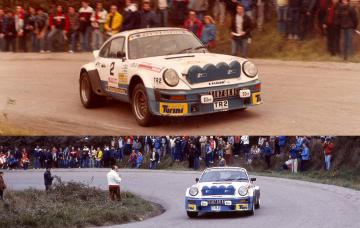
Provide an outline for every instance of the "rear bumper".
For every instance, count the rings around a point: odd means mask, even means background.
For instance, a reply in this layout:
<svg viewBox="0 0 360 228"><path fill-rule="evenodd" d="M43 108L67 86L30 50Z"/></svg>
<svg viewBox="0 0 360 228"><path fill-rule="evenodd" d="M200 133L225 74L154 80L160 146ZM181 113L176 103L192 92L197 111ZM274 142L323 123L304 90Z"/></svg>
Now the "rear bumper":
<svg viewBox="0 0 360 228"><path fill-rule="evenodd" d="M262 104L261 95L261 82L257 80L251 82L227 86L211 87L198 89L194 89L189 91L171 90L159 90L147 89L150 106L150 110L154 115L163 116L193 116L213 113L233 110L242 109L252 106ZM251 93L249 97L241 99L239 95L220 98L215 98L213 103L201 103L201 96L208 95L213 91L230 90L228 89L243 90L248 89ZM226 101L228 105L225 109L215 109L215 101ZM174 96L183 97L183 100L172 100Z"/></svg>
<svg viewBox="0 0 360 228"><path fill-rule="evenodd" d="M215 198L217 199L211 198L196 198L186 197L185 200L185 209L186 211L197 212L224 212L245 211L250 211L252 208L254 198L252 197L234 198ZM222 200L225 202L222 204L210 204L208 203L212 200Z"/></svg>

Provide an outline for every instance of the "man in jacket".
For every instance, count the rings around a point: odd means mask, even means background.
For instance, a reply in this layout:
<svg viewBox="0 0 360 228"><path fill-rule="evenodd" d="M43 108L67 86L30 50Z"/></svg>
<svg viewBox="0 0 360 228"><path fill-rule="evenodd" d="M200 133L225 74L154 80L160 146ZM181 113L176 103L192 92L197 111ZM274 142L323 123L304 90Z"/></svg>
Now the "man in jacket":
<svg viewBox="0 0 360 228"><path fill-rule="evenodd" d="M105 21L104 27L107 36L111 36L120 32L123 20L123 19L122 15L118 12L118 9L116 5L112 5L110 8L110 12L107 16L106 23Z"/></svg>
<svg viewBox="0 0 360 228"><path fill-rule="evenodd" d="M124 19L121 31L125 31L129 30L136 29L140 26L140 13L139 13L137 5L134 3L133 4L133 0L126 0L126 6L124 9L123 13Z"/></svg>
<svg viewBox="0 0 360 228"><path fill-rule="evenodd" d="M341 54L340 53L340 27L338 21L335 19L337 14L339 5L338 0L331 0L329 3L327 8L322 17L323 19L322 23L322 27L325 31L326 28L327 45L327 49L331 55Z"/></svg>
<svg viewBox="0 0 360 228"><path fill-rule="evenodd" d="M232 44L232 55L236 56L237 55L239 50L240 50L240 56L246 58L247 56L247 46L249 39L251 36L250 31L251 33L251 20L245 13L244 7L240 4L238 4L236 8L237 13L236 14L233 18L231 26Z"/></svg>
<svg viewBox="0 0 360 228"><path fill-rule="evenodd" d="M315 14L315 9L317 2L317 0L303 0L302 3L301 7L300 20L300 39L303 40L307 38L309 35L311 38L313 31Z"/></svg>
<svg viewBox="0 0 360 228"><path fill-rule="evenodd" d="M68 11L69 23L70 23L68 36L70 41L70 45L69 52L72 53L76 52L78 39L78 34L79 30L80 22L79 14L76 12L74 7L70 6L68 9Z"/></svg>
<svg viewBox="0 0 360 228"><path fill-rule="evenodd" d="M3 197L4 191L7 187L3 178L3 172L0 172L0 200L4 201L3 200Z"/></svg>
<svg viewBox="0 0 360 228"><path fill-rule="evenodd" d="M151 8L150 4L150 0L144 0L143 3L143 7L141 12L140 13L140 28L149 28L156 27L159 25L158 18L156 14Z"/></svg>
<svg viewBox="0 0 360 228"><path fill-rule="evenodd" d="M20 5L16 6L15 21L15 25L17 33L18 45L18 51L20 50L24 52L27 52L26 38L25 29L25 20L27 15L25 14L24 9Z"/></svg>
<svg viewBox="0 0 360 228"><path fill-rule="evenodd" d="M302 2L302 0L289 0L288 7L288 39L293 39L297 40L299 37L299 33L300 17L300 13Z"/></svg>
<svg viewBox="0 0 360 228"><path fill-rule="evenodd" d="M49 18L48 14L44 12L44 11L41 7L37 9L37 15L35 19L35 28L37 35L37 42L39 46L38 48L41 53L45 52L45 44L47 32L49 24Z"/></svg>
<svg viewBox="0 0 360 228"><path fill-rule="evenodd" d="M194 33L198 38L201 38L202 34L203 26L202 22L198 19L195 11L190 11L189 13L189 17L185 22L183 27Z"/></svg>
<svg viewBox="0 0 360 228"><path fill-rule="evenodd" d="M51 173L51 169L50 168L46 168L46 170L44 174L44 182L46 191L50 191L51 189L52 183L54 178Z"/></svg>
<svg viewBox="0 0 360 228"><path fill-rule="evenodd" d="M0 8L0 52L4 51L5 49L5 41L4 39L3 24L5 16L5 12L3 8Z"/></svg>
<svg viewBox="0 0 360 228"><path fill-rule="evenodd" d="M10 51L15 52L16 50L16 35L17 33L15 25L15 20L13 12L10 10L8 10L4 18L3 25L3 31L5 43L5 50L6 52Z"/></svg>
<svg viewBox="0 0 360 228"><path fill-rule="evenodd" d="M301 151L301 156L300 171L302 172L306 171L308 162L310 159L310 150L306 144L305 142L303 145L302 153Z"/></svg>
<svg viewBox="0 0 360 228"><path fill-rule="evenodd" d="M89 4L88 0L83 0L82 2L82 6L79 10L80 25L79 28L82 51L91 51L90 43L91 27L91 17L94 11L93 8L89 6Z"/></svg>
<svg viewBox="0 0 360 228"><path fill-rule="evenodd" d="M93 50L99 50L101 46L104 42L104 24L106 21L107 11L103 8L103 4L100 2L99 1L96 5L96 9L93 13L91 17L91 24L93 29L92 36L92 46Z"/></svg>
<svg viewBox="0 0 360 228"><path fill-rule="evenodd" d="M324 143L323 145L325 160L325 168L328 172L330 170L331 166L331 161L332 153L334 146L330 139L331 138L326 138Z"/></svg>
<svg viewBox="0 0 360 228"><path fill-rule="evenodd" d="M62 5L58 5L57 8L56 13L52 14L49 19L49 25L51 29L51 30L48 35L49 43L51 52L52 51L56 51L55 43L58 43L58 49L59 49L63 50L64 46L65 38L68 32L70 27L69 18L63 11Z"/></svg>
<svg viewBox="0 0 360 228"><path fill-rule="evenodd" d="M118 173L118 168L115 164L107 174L107 180L109 188L109 195L111 200L113 201L118 200L116 201L121 201L120 187L121 179L121 178Z"/></svg>
<svg viewBox="0 0 360 228"><path fill-rule="evenodd" d="M357 28L358 22L357 14L355 9L352 5L351 7L349 0L343 0L338 9L337 18L338 22L339 22L343 37L343 52L344 60L346 61L353 51L352 46L352 38L354 30Z"/></svg>

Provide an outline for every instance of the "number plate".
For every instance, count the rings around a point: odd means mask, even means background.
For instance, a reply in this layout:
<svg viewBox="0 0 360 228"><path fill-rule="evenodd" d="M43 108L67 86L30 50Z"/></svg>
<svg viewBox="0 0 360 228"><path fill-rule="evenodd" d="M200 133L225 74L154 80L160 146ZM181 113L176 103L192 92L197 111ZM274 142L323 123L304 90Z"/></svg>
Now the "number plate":
<svg viewBox="0 0 360 228"><path fill-rule="evenodd" d="M221 210L221 206L211 206L211 211L220 211Z"/></svg>
<svg viewBox="0 0 360 228"><path fill-rule="evenodd" d="M214 104L214 110L224 110L229 109L229 104L228 100L225 100L221 101L215 101Z"/></svg>
<svg viewBox="0 0 360 228"><path fill-rule="evenodd" d="M239 92L240 98L247 98L251 96L251 91L248 89L243 89L245 90L240 90Z"/></svg>

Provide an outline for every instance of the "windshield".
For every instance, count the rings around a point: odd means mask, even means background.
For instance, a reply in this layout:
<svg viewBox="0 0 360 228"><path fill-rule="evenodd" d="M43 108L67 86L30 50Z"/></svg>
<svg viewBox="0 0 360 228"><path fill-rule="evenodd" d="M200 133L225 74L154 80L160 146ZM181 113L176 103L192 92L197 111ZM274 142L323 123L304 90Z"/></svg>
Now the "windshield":
<svg viewBox="0 0 360 228"><path fill-rule="evenodd" d="M130 59L136 59L150 57L170 55L176 54L191 53L198 53L202 52L207 51L203 44L191 33L186 31L178 30L173 31L159 31L139 33L130 36L129 39L129 55L128 55Z"/></svg>
<svg viewBox="0 0 360 228"><path fill-rule="evenodd" d="M225 170L220 170L218 171L209 171L204 173L201 177L199 181L200 182L212 182L231 181L243 181L247 182L248 181L248 177L247 173L243 171L233 170L223 171Z"/></svg>

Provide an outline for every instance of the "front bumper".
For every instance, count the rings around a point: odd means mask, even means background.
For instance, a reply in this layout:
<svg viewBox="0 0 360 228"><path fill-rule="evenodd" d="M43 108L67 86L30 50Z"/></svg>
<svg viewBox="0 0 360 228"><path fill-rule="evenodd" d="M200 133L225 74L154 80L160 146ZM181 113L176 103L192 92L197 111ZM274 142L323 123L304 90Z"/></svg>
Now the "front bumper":
<svg viewBox="0 0 360 228"><path fill-rule="evenodd" d="M185 200L185 209L186 211L197 212L224 212L245 211L249 211L252 209L253 201L253 197L231 198L198 198L186 197ZM217 200L222 201L222 203L214 204L210 202L215 200L216 202Z"/></svg>
<svg viewBox="0 0 360 228"><path fill-rule="evenodd" d="M247 107L262 104L261 95L261 82L258 80L250 82L227 86L209 87L208 88L194 89L189 91L171 90L159 90L147 89L149 100L151 113L159 116L193 116L213 113L247 108ZM247 89L251 91L250 97L244 98L240 98L240 96L232 96L220 98L214 98L214 102L210 103L201 103L201 95L208 95L212 91L217 91L228 90L230 89L243 90ZM222 109L215 109L215 104L213 103L220 101L226 101L229 107ZM184 100L175 100L171 98L177 96L182 96Z"/></svg>

